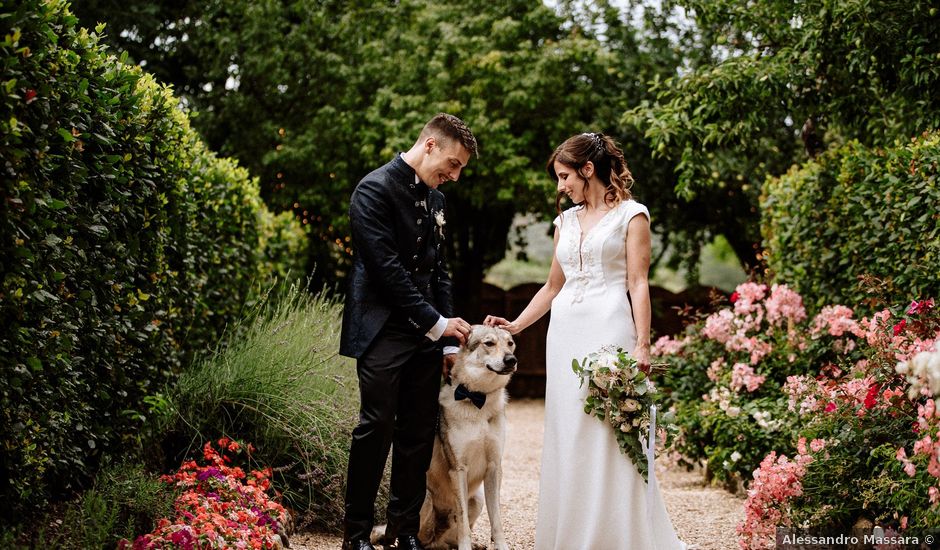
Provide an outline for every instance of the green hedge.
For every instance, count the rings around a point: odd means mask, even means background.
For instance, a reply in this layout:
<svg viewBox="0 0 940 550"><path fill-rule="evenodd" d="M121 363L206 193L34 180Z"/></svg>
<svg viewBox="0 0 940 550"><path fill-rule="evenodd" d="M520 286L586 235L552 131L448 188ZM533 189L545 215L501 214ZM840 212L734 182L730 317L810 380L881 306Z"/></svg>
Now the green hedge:
<svg viewBox="0 0 940 550"><path fill-rule="evenodd" d="M150 76L108 54L94 33L78 28L64 1L29 0L0 4L0 59L3 77L0 85L0 167L3 171L0 223L0 464L3 518L81 486L104 454L125 454L139 449L149 397L197 353L215 346L224 326L232 320L272 274L299 273L305 235L290 215L273 216L260 201L257 182L237 165L206 150L171 93Z"/></svg>
<svg viewBox="0 0 940 550"><path fill-rule="evenodd" d="M940 297L940 183L938 177L940 158L940 132L927 132L908 143L885 149L869 149L855 142L827 152L814 161L792 169L784 176L766 181L761 202L763 234L768 264L777 280L784 281L801 294L809 307L836 303L869 309L883 306L878 297L901 299Z"/></svg>

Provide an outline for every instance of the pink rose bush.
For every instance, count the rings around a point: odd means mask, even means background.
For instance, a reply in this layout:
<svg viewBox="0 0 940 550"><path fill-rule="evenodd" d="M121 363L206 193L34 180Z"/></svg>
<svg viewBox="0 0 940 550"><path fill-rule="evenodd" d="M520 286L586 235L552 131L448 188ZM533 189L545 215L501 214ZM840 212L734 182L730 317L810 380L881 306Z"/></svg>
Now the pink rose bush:
<svg viewBox="0 0 940 550"><path fill-rule="evenodd" d="M776 527L805 527L850 528L861 517L894 531L940 527L940 318L931 298L864 316L844 305L825 305L814 315L807 314L800 296L784 285L743 284L731 295L731 304L689 326L685 333L656 347L656 358L671 364L661 384L676 411L680 431L674 451L686 465L706 464L706 474L731 486L735 479L743 480L747 489L745 519L738 529L741 548L773 548Z"/></svg>
<svg viewBox="0 0 940 550"><path fill-rule="evenodd" d="M247 473L240 467L231 465L235 456L251 453L252 448L226 438L217 440L218 447L207 441L203 449L204 466L193 460L184 462L174 475L163 476L164 481L173 485L182 492L175 502L176 518L161 518L153 532L139 537L132 544L124 539L119 546L120 549L146 550L157 549L179 549L184 550L218 548L269 549L282 547L279 534L288 520L287 511L273 499L270 477L272 469L254 470Z"/></svg>
<svg viewBox="0 0 940 550"><path fill-rule="evenodd" d="M777 526L789 526L793 524L785 513L791 501L803 494L802 480L806 473L806 467L814 461L814 456L822 451L826 445L825 440L815 439L810 442L808 450L805 438L801 438L797 445L797 453L792 460L785 455L777 456L775 450L768 454L754 473L745 507L745 519L737 528L738 533L743 537L739 540L741 548L748 549L775 548L774 536Z"/></svg>
<svg viewBox="0 0 940 550"><path fill-rule="evenodd" d="M852 313L839 310L809 321L801 296L783 284L767 285L750 282L738 286L730 299L731 303L687 328L685 334L674 338L662 337L653 347L652 354L672 364L665 384L672 388L678 415L688 436L679 439L683 447L679 451L693 464L704 459L709 465L709 473L726 482L749 476L765 454L776 446L776 441L789 439L786 428L789 414L779 397L788 375L815 375L821 364L833 364L848 354L855 360L858 330L845 332L843 325L853 326ZM808 328L817 325L822 329L816 333Z"/></svg>

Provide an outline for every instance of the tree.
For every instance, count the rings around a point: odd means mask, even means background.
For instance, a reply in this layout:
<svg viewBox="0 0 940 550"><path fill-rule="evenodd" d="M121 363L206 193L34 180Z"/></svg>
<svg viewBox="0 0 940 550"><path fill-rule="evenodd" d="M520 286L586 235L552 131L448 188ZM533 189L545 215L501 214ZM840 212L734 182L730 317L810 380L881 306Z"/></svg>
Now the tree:
<svg viewBox="0 0 940 550"><path fill-rule="evenodd" d="M128 48L149 66L175 65L155 72L166 75L197 113L194 123L213 148L237 158L261 179L267 202L276 208L293 210L311 230L311 258L324 280L342 275L349 261L347 217L348 196L360 177L410 145L422 123L439 109L465 118L480 140L482 158L471 163L460 182L445 186L453 245L450 255L459 296L476 296L485 270L504 256L510 224L517 211L551 212L553 182L544 175L544 160L555 145L576 131L599 130L629 139L634 150L643 148L640 134L624 135L617 121L624 106L640 101L649 75L638 44L625 24L616 24L621 47L615 51L582 26L570 23L544 5L512 0L494 3L404 1L393 4L265 1L231 0L182 5L180 17L168 10L141 7L126 10L154 14L149 22L163 20L158 29L141 30L132 17L115 21L130 30L110 30L117 48ZM81 18L110 17L102 0L90 0L78 9ZM473 317L474 300L467 299L460 310Z"/></svg>
<svg viewBox="0 0 940 550"><path fill-rule="evenodd" d="M751 248L750 264L760 263L759 236L756 232L757 201L764 179L784 172L794 163L802 163L829 143L854 138L869 146L880 146L940 125L940 20L935 2L878 0L858 2L760 0L744 3L728 0L680 0L664 3L664 11L688 15L694 25L684 34L685 46L702 52L691 67L655 86L656 98L628 111L624 119L642 130L660 159L677 164L677 193L689 197L715 193L749 205L752 218L739 234L724 233L739 254Z"/></svg>

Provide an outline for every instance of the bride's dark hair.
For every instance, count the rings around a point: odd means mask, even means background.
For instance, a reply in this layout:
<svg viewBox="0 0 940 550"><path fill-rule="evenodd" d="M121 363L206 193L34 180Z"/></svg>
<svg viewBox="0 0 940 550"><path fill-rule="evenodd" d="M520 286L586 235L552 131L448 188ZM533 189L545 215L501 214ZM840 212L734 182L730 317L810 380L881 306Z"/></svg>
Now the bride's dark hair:
<svg viewBox="0 0 940 550"><path fill-rule="evenodd" d="M604 201L609 206L614 206L622 201L632 198L631 190L634 180L624 158L623 152L613 139L600 133L582 133L569 138L557 147L548 160L546 169L553 181L558 181L554 166L556 161L575 170L585 184L585 190L590 184L588 179L582 171L587 162L592 162L598 177L603 183L605 187ZM558 193L556 200L556 209L561 213L561 201L565 194Z"/></svg>

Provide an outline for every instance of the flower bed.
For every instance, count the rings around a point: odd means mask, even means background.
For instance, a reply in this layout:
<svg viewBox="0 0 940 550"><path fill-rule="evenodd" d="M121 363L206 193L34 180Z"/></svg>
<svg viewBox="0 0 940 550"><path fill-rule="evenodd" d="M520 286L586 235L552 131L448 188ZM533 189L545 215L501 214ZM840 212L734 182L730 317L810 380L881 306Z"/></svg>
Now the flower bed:
<svg viewBox="0 0 940 550"><path fill-rule="evenodd" d="M887 309L868 318L856 319L853 310L844 306L826 306L813 318L807 316L800 297L783 285L768 286L745 282L732 296L732 305L688 327L683 338L659 340L653 352L673 365L663 381L680 425L676 459L691 465L704 463L719 481L748 480L744 522L738 527L742 549L772 547L776 527L849 529L861 520L899 531L940 526L940 438L936 399L940 393L940 318L932 300L916 301L903 308Z"/></svg>
<svg viewBox="0 0 940 550"><path fill-rule="evenodd" d="M184 462L178 472L162 478L182 491L175 504L176 516L173 520L165 518L159 520L153 532L139 537L132 544L126 540L121 541L119 549L147 550L154 549L239 548L265 549L282 547L280 535L288 519L286 510L273 499L270 480L271 469L254 470L246 474L241 467L232 465L236 458L250 455L253 448L223 437L217 441L218 449L209 441L203 448L204 465L199 465L195 460Z"/></svg>

